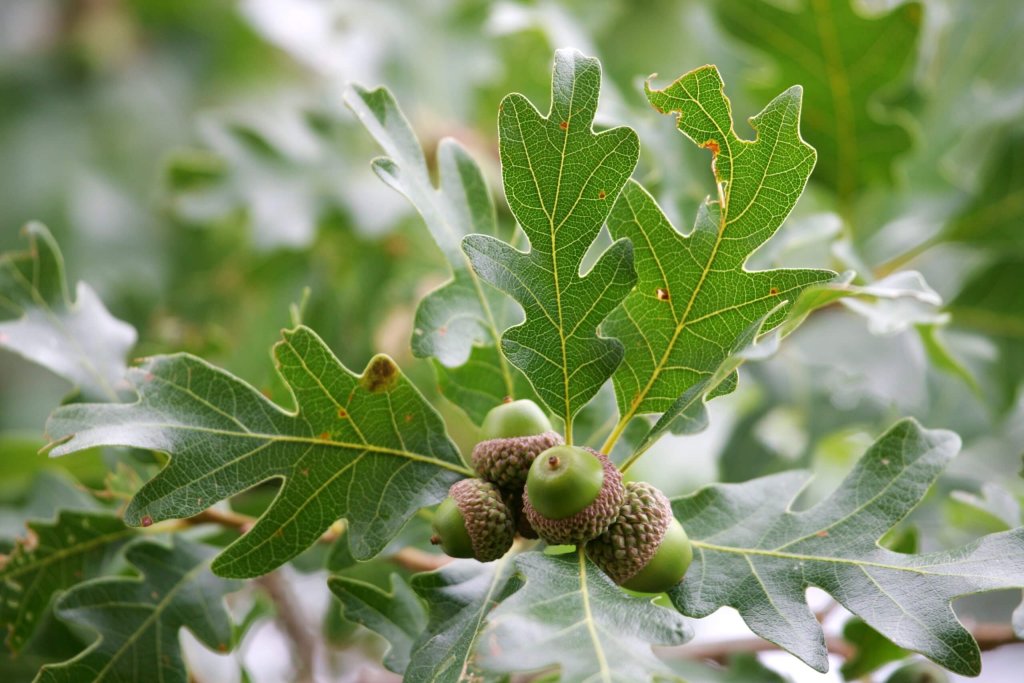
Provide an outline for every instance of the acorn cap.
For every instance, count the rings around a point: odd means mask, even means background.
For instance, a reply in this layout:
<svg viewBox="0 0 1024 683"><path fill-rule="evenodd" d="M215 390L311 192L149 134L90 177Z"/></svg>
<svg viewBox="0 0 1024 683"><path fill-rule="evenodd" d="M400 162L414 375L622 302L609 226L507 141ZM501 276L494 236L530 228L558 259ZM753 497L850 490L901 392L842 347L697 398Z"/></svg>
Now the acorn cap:
<svg viewBox="0 0 1024 683"><path fill-rule="evenodd" d="M536 435L495 438L477 443L472 452L472 462L477 473L483 478L495 484L507 492L520 491L525 484L531 464L538 454L552 447L563 443L562 436L555 431L547 431Z"/></svg>
<svg viewBox="0 0 1024 683"><path fill-rule="evenodd" d="M681 557L666 557L674 566L663 569L667 562L652 563L671 530L672 540L666 544L666 555L676 555L680 547L689 550L689 543L681 526L674 519L669 501L656 487L644 482L631 482L625 485L625 499L616 518L604 532L590 542L586 548L588 556L617 584L625 585L637 580L637 585L627 585L631 589L646 592L662 592L649 590L654 582L640 580L645 569L656 563L651 571L658 570L659 578L663 578L662 571L677 572L679 581L690 562ZM681 533L683 538L676 538Z"/></svg>
<svg viewBox="0 0 1024 683"><path fill-rule="evenodd" d="M501 558L511 547L514 539L514 518L501 493L493 484L477 479L465 479L457 482L450 488L449 495L462 519L464 528L472 547L472 556L483 563ZM444 534L440 534L444 548Z"/></svg>
<svg viewBox="0 0 1024 683"><path fill-rule="evenodd" d="M625 495L621 473L606 456L590 449L562 446L554 448L560 454L546 459L543 453L531 468L531 477L524 490L524 513L531 526L547 543L559 545L583 543L602 533L616 518ZM581 459L573 471L581 471L582 477L577 478L570 476L565 480L570 486L562 488L560 480L557 486L548 486L536 476L548 462L553 467L564 466L565 457L570 449L584 455L588 454L597 460L599 480L593 476L592 467L589 461ZM578 494L590 502L572 514L563 514L562 502L574 497L573 488L586 489ZM542 508L547 515L541 513L531 501L531 487L535 496L542 490L549 494L554 488L559 495L547 497Z"/></svg>

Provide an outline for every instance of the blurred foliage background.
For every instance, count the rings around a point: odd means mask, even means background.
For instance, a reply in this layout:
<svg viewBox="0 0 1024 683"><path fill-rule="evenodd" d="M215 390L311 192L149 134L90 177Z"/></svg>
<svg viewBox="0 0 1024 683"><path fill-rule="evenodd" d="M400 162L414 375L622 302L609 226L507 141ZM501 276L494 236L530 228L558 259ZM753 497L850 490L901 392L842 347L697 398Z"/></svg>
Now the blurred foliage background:
<svg viewBox="0 0 1024 683"><path fill-rule="evenodd" d="M942 481L943 492L912 517L925 547L948 546L1019 519L1024 483L1019 477L1024 440L1024 99L1024 5L1017 0L871 0L642 0L550 2L287 0L4 0L0 16L0 251L24 247L19 227L31 218L47 223L64 249L71 279L90 282L113 313L140 331L135 356L182 350L202 355L287 402L267 354L295 305L347 365L361 369L375 350L391 353L448 416L457 441L472 444L472 424L437 396L431 367L408 351L413 312L418 300L446 277L443 259L407 202L380 182L368 168L378 149L340 101L346 82L390 86L431 153L441 136L455 136L471 149L494 183L501 222L511 227L497 166L496 111L501 96L515 90L546 104L553 49L570 45L601 58L606 75L599 121L636 127L643 145L637 177L655 192L676 225L690 225L698 202L713 189L709 153L693 147L645 103L642 82L651 73L660 84L706 62L719 65L738 121L757 113L772 95L795 83L805 86L803 136L820 151L810 188L777 238L755 255L752 266L823 266L857 270L859 281L883 283L896 272L915 269L944 302L938 311L877 304L828 308L813 317L770 361L745 367L737 393L712 403L712 428L698 437L664 440L635 470L675 494L714 480L740 481L791 467L811 467L818 475L807 498L829 491L873 437L899 415L960 432L966 448ZM42 468L68 468L99 489L114 455L92 453L51 462L38 455L45 417L70 391L66 383L9 353L0 354L0 537L14 536L27 516L48 514L45 492L57 484L35 478ZM960 603L979 619L1007 619L1013 601L994 596Z"/></svg>

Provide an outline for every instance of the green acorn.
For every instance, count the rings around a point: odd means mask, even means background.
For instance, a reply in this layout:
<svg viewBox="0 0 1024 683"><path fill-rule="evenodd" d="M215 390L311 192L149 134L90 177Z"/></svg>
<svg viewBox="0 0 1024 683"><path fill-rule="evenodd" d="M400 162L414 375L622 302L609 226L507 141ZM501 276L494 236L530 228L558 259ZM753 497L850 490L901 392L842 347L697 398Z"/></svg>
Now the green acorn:
<svg viewBox="0 0 1024 683"><path fill-rule="evenodd" d="M548 449L537 457L530 468L525 488L524 513L530 524L545 541L552 544L582 544L603 532L616 517L625 495L620 471L605 456L589 449L562 445Z"/></svg>
<svg viewBox="0 0 1024 683"><path fill-rule="evenodd" d="M457 482L450 488L449 495L438 507L435 513L432 526L434 533L430 542L441 547L451 557L474 558L484 563L498 559L511 548L514 538L514 517L498 488L491 483L478 479L465 479Z"/></svg>
<svg viewBox="0 0 1024 683"><path fill-rule="evenodd" d="M616 583L632 590L648 593L661 593L673 587L681 581L692 560L692 547L686 534L679 522L673 517L669 501L656 487L642 482L627 483L625 500L616 519L605 531L586 545L587 555Z"/></svg>
<svg viewBox="0 0 1024 683"><path fill-rule="evenodd" d="M492 409L486 416L481 429L482 441L475 446L472 453L472 462L478 474L508 493L522 492L530 466L537 454L563 442L562 436L553 431L551 424L544 412L532 401L524 399L501 404Z"/></svg>

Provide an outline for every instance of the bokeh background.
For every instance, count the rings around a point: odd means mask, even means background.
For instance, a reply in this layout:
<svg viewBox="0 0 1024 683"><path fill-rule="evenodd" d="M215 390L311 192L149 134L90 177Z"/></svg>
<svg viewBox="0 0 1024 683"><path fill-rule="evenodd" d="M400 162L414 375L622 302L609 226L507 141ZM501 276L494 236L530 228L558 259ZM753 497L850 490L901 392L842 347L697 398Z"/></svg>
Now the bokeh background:
<svg viewBox="0 0 1024 683"><path fill-rule="evenodd" d="M25 247L19 227L29 220L45 221L63 247L71 279L89 282L113 313L140 332L134 356L182 350L201 355L275 395L284 395L268 354L295 305L349 367L362 367L376 350L392 354L446 414L459 443L471 445L475 430L466 418L436 395L431 368L408 351L413 312L418 300L446 277L445 262L407 202L376 179L368 163L379 151L340 101L347 82L390 86L430 153L439 138L453 135L469 147L494 183L500 221L511 227L497 166L496 109L502 95L517 90L546 107L553 49L569 45L601 58L605 75L599 122L636 127L643 147L636 176L653 190L676 225L689 226L698 203L713 189L708 152L697 149L646 104L641 84L650 73L661 83L708 62L721 69L738 123L757 112L775 94L796 82L805 86L804 135L821 155L808 191L779 235L753 257L752 266L822 266L856 270L861 284L915 287L927 295L912 304L882 300L820 311L771 360L744 368L738 392L711 404L711 429L696 437L666 439L635 469L670 493L686 492L713 480L738 481L797 466L816 471L808 503L830 490L876 434L904 414L961 433L966 447L931 498L908 521L925 549L944 547L1021 522L1024 352L1024 6L1019 0L927 0L923 2L820 0L640 0L555 2L272 0L3 0L0 4L0 252ZM148 466L124 454L89 453L53 463L38 455L45 418L70 392L65 381L0 350L0 537L11 539L29 516L49 516L67 468L89 486L104 488L110 468ZM383 645L342 619L313 563L293 576L313 622L330 621L335 637L322 646L324 680L388 680L373 663ZM267 611L257 612L242 650L225 660L189 645L202 680L286 681L292 674L287 640ZM978 622L1007 622L1017 595L961 600L957 611ZM1011 665L1024 662L1020 648L988 653L983 681L1010 681ZM742 636L743 624L725 614L697 625L698 642ZM776 652L764 660L798 681L832 680ZM814 20L825 7L849 52L837 56ZM846 82L835 82L835 59L846 60ZM828 626L838 631L845 618L833 609ZM246 502L257 512L273 489Z"/></svg>

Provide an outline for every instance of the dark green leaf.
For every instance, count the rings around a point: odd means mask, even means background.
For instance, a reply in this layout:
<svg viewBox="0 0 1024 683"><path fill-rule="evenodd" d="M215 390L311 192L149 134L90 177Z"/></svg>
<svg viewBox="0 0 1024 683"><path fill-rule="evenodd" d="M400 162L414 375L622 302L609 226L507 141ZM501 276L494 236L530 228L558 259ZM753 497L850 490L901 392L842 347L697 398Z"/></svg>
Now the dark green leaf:
<svg viewBox="0 0 1024 683"><path fill-rule="evenodd" d="M32 521L28 523L29 537L20 540L0 568L0 627L7 629L7 645L16 652L28 641L54 594L100 574L109 559L134 533L117 517L105 513L63 510L53 522Z"/></svg>
<svg viewBox="0 0 1024 683"><path fill-rule="evenodd" d="M0 255L0 348L6 348L48 369L76 385L84 398L91 400L116 400L126 368L125 357L137 340L134 328L110 315L93 290L86 283L78 283L74 303L70 298L65 276L63 257L56 242L44 225L31 223L24 228L30 243L28 251Z"/></svg>
<svg viewBox="0 0 1024 683"><path fill-rule="evenodd" d="M880 113L880 95L902 83L915 55L923 8L918 2L907 2L884 14L864 16L851 0L800 0L784 5L763 0L727 0L715 3L717 15L726 29L747 43L768 53L776 68L759 74L755 93L764 97L794 83L802 84L807 92L805 117L807 137L819 152L819 167L814 179L836 192L842 204L848 204L867 183L892 181L892 161L911 148L911 133L890 114Z"/></svg>
<svg viewBox="0 0 1024 683"><path fill-rule="evenodd" d="M500 560L484 564L473 561L456 561L435 572L416 575L412 580L412 588L427 603L430 614L428 628L416 643L404 679L408 683L466 680L479 675L476 654L488 614L521 587L521 581L516 577L511 554Z"/></svg>
<svg viewBox="0 0 1024 683"><path fill-rule="evenodd" d="M589 681L636 683L667 672L667 668L652 652L650 645L679 645L693 636L688 622L673 611L654 605L650 597L634 597L625 593L580 552L556 556L533 552L520 555L516 562L526 581L525 588L508 599L492 612L479 652L479 662L483 669L502 673L539 671L555 666L560 667L562 683Z"/></svg>
<svg viewBox="0 0 1024 683"><path fill-rule="evenodd" d="M699 146L712 149L718 197L704 201L691 234L685 237L672 226L652 197L636 182L627 183L608 221L613 235L633 241L639 280L636 288L606 322L602 330L624 342L626 359L613 377L623 426L636 414L667 412L688 389L709 378L733 351L736 340L766 315L763 325L754 326L754 334L777 326L786 316L786 302L793 303L803 289L836 277L830 270L788 269L748 272L743 266L750 255L777 231L799 198L814 164L815 152L799 136L801 90L796 86L779 96L751 121L758 135L754 141L740 140L734 131L730 106L717 68L703 67L684 76L664 90L648 91L648 98L658 111L678 113L678 128ZM711 388L722 394L735 384L735 378L728 377Z"/></svg>
<svg viewBox="0 0 1024 683"><path fill-rule="evenodd" d="M404 673L409 664L410 654L414 643L424 630L427 624L426 610L418 597L398 574L393 574L391 580L391 593L387 593L373 585L353 579L337 576L328 579L328 586L343 604L345 617L357 622L383 636L390 643L391 647L383 661L388 669L399 674Z"/></svg>
<svg viewBox="0 0 1024 683"><path fill-rule="evenodd" d="M925 430L912 420L903 420L881 436L833 494L808 510L794 511L791 504L807 482L806 472L787 472L735 485L715 485L674 501L673 509L694 542L695 558L684 582L669 595L686 615L703 617L726 605L736 608L754 632L790 651L821 672L829 667L821 627L804 601L808 586L820 587L896 645L922 653L953 672L976 676L981 667L978 646L950 608L951 600L962 595L1024 586L1024 528L984 537L960 549L917 555L899 554L881 547L877 541L918 504L929 488L959 449L959 438L950 432Z"/></svg>
<svg viewBox="0 0 1024 683"><path fill-rule="evenodd" d="M179 644L179 630L184 626L212 650L227 651L232 647L231 620L223 605L224 595L240 588L237 582L221 579L210 573L208 564L214 553L212 549L179 539L170 547L151 542L135 543L126 552L127 559L142 575L138 578L111 578L97 579L75 587L61 598L56 605L57 614L66 622L87 625L100 635L90 647L69 661L43 667L37 678L40 683L88 681L92 682L154 680L185 683L188 679Z"/></svg>
<svg viewBox="0 0 1024 683"><path fill-rule="evenodd" d="M57 409L48 423L48 432L56 441L53 454L62 455L95 445L122 445L166 451L172 462L138 492L125 512L126 523L136 525L194 515L223 499L271 479L284 479L279 495L251 530L227 548L212 566L219 575L235 577L259 576L283 564L313 544L334 521L347 517L352 550L357 559L366 559L380 552L417 510L442 500L452 482L472 472L464 466L439 417L388 356L374 357L361 376L346 369L313 331L302 326L287 332L273 350L279 372L295 397L297 412L286 412L247 383L194 357L183 355L153 357L127 375L140 397L134 404L78 404Z"/></svg>
<svg viewBox="0 0 1024 683"><path fill-rule="evenodd" d="M621 239L607 249L588 272L581 276L581 263L606 219L612 204L637 163L639 148L636 133L624 126L595 134L592 127L597 106L601 76L599 62L570 49L556 52L553 80L551 110L546 118L521 94L508 95L500 105L499 132L503 179L508 203L529 240L531 251L524 253L492 237L471 234L462 244L480 278L514 297L525 308L526 322L504 332L501 347L510 361L527 375L542 400L565 422L567 434L571 434L572 418L596 393L622 360L623 348L617 341L599 336L596 328L635 284L630 243Z"/></svg>
<svg viewBox="0 0 1024 683"><path fill-rule="evenodd" d="M841 668L841 674L846 681L864 678L886 664L906 658L910 653L906 650L894 644L860 619L852 618L843 627L843 638L854 647L854 654L847 658Z"/></svg>

